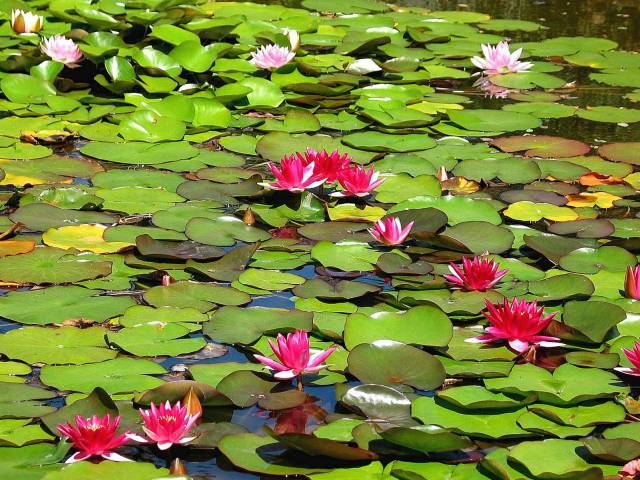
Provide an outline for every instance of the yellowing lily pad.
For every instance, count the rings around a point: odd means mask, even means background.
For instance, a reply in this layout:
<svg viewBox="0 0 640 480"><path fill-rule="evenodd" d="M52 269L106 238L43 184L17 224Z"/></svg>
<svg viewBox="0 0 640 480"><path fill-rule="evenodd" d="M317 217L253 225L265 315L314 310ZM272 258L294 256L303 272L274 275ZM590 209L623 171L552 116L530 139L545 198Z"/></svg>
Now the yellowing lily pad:
<svg viewBox="0 0 640 480"><path fill-rule="evenodd" d="M98 224L85 224L83 225L74 225L48 229L43 235L43 242L52 247L56 247L68 250L73 248L82 251L90 251L94 253L115 253L135 245L135 243L121 242L108 242L104 240L103 233L108 227Z"/></svg>

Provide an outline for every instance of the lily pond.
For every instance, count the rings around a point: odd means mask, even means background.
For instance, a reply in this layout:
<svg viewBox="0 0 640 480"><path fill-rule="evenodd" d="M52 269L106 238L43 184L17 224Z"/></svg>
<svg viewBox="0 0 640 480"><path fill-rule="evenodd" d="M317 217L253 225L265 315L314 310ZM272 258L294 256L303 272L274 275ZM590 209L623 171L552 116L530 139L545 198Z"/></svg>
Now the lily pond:
<svg viewBox="0 0 640 480"><path fill-rule="evenodd" d="M306 0L264 4L197 0L4 0L0 12L0 478L21 480L306 478L310 480L587 480L640 478L640 292L640 53L640 6L637 1L418 0L392 5L375 0Z"/></svg>

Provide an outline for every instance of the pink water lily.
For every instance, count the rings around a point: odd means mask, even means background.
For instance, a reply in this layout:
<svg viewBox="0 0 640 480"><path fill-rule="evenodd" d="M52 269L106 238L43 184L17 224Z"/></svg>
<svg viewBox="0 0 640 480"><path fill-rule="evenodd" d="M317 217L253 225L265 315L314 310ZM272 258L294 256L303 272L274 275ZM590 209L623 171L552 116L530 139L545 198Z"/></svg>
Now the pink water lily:
<svg viewBox="0 0 640 480"><path fill-rule="evenodd" d="M333 192L331 196L342 197L354 196L361 197L369 195L374 189L384 182L385 178L379 179L379 172L376 172L373 165L367 172L366 167L359 165L355 165L338 172L337 179L344 191Z"/></svg>
<svg viewBox="0 0 640 480"><path fill-rule="evenodd" d="M465 257L462 260L462 267L450 262L449 268L452 274L444 275L444 278L450 282L460 286L464 291L486 291L492 288L508 273L508 269L499 270L499 264L494 260L478 256L471 259Z"/></svg>
<svg viewBox="0 0 640 480"><path fill-rule="evenodd" d="M23 11L19 9L12 10L10 24L13 31L19 34L30 33L36 33L42 30L44 22L43 16L37 15L28 11Z"/></svg>
<svg viewBox="0 0 640 480"><path fill-rule="evenodd" d="M633 267L628 267L625 277L625 296L632 299L636 300L640 300L640 265L637 265Z"/></svg>
<svg viewBox="0 0 640 480"><path fill-rule="evenodd" d="M278 334L276 341L269 339L269 344L275 355L279 361L260 355L254 355L255 358L271 370L275 371L274 377L280 380L289 380L307 373L316 373L326 367L323 363L338 347L332 346L326 350L311 354L309 339L307 333L302 330L296 330L295 333L289 333L285 338L282 334Z"/></svg>
<svg viewBox="0 0 640 480"><path fill-rule="evenodd" d="M114 461L128 461L130 460L114 452L114 450L129 442L126 432L118 435L116 432L120 422L120 416L116 416L112 421L110 415L108 414L102 417L95 415L89 418L85 418L79 415L75 417L75 426L69 423L57 425L60 435L70 440L77 451L65 463L72 463L94 457L100 457Z"/></svg>
<svg viewBox="0 0 640 480"><path fill-rule="evenodd" d="M403 227L399 218L390 216L384 219L381 219L376 222L372 228L368 229L369 233L377 240L382 243L390 246L402 244L409 234L415 222L412 221Z"/></svg>
<svg viewBox="0 0 640 480"><path fill-rule="evenodd" d="M185 444L197 437L189 434L191 430L200 416L200 413L190 414L187 405L182 405L179 400L173 407L168 400L164 404L160 403L157 407L152 401L149 410L140 409L140 414L144 423L143 429L146 435L146 438L136 434L127 434L128 438L141 443L155 443L160 450L167 450L174 444Z"/></svg>
<svg viewBox="0 0 640 480"><path fill-rule="evenodd" d="M307 148L304 154L297 152L295 155L302 159L306 165L313 163L314 167L314 174L321 178L326 178L326 181L332 183L336 181L340 172L349 166L353 158L348 153L340 154L337 149L330 153L325 150L317 151L311 148Z"/></svg>
<svg viewBox="0 0 640 480"><path fill-rule="evenodd" d="M632 363L633 367L629 368L625 367L617 367L613 370L630 375L636 376L640 376L640 342L634 344L634 349L627 349L623 348L622 351L630 362Z"/></svg>
<svg viewBox="0 0 640 480"><path fill-rule="evenodd" d="M74 68L78 66L78 62L84 57L78 46L72 40L60 35L56 35L44 40L43 41L40 47L43 53L50 57L53 60L64 64L69 67Z"/></svg>
<svg viewBox="0 0 640 480"><path fill-rule="evenodd" d="M288 48L274 44L271 44L262 46L255 51L251 53L251 58L250 63L259 68L271 70L274 70L288 64L295 57L295 53Z"/></svg>
<svg viewBox="0 0 640 480"><path fill-rule="evenodd" d="M640 475L640 459L635 459L627 463L626 463L618 473L623 479L637 479Z"/></svg>
<svg viewBox="0 0 640 480"><path fill-rule="evenodd" d="M522 53L522 47L511 53L507 41L502 41L495 46L485 45L481 46L485 58L477 56L471 57L471 62L477 67L483 70L485 74L489 75L524 72L533 67L533 63L518 61Z"/></svg>
<svg viewBox="0 0 640 480"><path fill-rule="evenodd" d="M286 156L281 160L279 169L272 161L268 164L271 171L276 179L276 181L271 183L262 183L262 185L275 190L287 190L293 192L301 192L305 190L317 187L326 181L326 177L321 177L315 173L315 166L314 162L306 163L303 157L296 155Z"/></svg>
<svg viewBox="0 0 640 480"><path fill-rule="evenodd" d="M555 315L555 312L543 317L544 309L538 306L536 301L530 302L514 298L510 304L506 298L503 304L494 305L490 302L486 301L488 312L483 313L491 325L485 329L485 334L480 336L466 339L469 343L487 343L505 340L515 352L524 353L533 345L548 347L560 346L564 344L558 342L559 338L538 334L547 327Z"/></svg>

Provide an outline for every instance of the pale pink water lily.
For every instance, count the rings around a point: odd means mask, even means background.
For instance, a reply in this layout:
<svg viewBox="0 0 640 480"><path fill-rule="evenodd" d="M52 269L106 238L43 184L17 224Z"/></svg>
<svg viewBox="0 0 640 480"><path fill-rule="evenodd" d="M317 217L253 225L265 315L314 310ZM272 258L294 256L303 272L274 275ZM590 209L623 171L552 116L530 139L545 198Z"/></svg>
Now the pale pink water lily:
<svg viewBox="0 0 640 480"><path fill-rule="evenodd" d="M384 182L385 178L379 179L379 172L376 172L373 165L368 171L364 166L359 165L355 165L342 170L337 174L337 179L344 191L338 191L331 194L332 196L341 197L355 196L362 197L369 195L374 189Z"/></svg>
<svg viewBox="0 0 640 480"><path fill-rule="evenodd" d="M117 461L131 461L113 451L129 442L127 432L120 434L116 434L120 421L120 416L116 416L112 421L109 413L102 417L95 415L89 418L85 418L79 415L75 417L75 426L68 423L58 425L58 429L61 435L71 441L74 447L77 451L65 463L72 463L94 457L101 457L108 460Z"/></svg>
<svg viewBox="0 0 640 480"><path fill-rule="evenodd" d="M268 165L276 180L270 183L261 183L261 185L274 190L287 190L291 192L301 192L305 190L317 187L326 181L326 177L321 177L315 173L315 166L314 162L305 163L305 159L302 156L294 155L282 157L279 169L272 161Z"/></svg>
<svg viewBox="0 0 640 480"><path fill-rule="evenodd" d="M303 160L306 165L313 163L314 167L314 174L321 178L326 178L326 181L332 183L336 181L340 172L351 164L352 158L349 154L345 153L341 155L337 149L330 153L325 150L317 151L311 148L307 148L304 154L298 152L294 155Z"/></svg>
<svg viewBox="0 0 640 480"><path fill-rule="evenodd" d="M277 69L289 63L295 57L295 53L288 48L274 44L271 44L259 47L256 51L251 53L251 58L250 63L259 68L271 70Z"/></svg>
<svg viewBox="0 0 640 480"><path fill-rule="evenodd" d="M43 29L44 17L25 10L16 9L12 11L10 24L13 31L19 34L30 33L36 33Z"/></svg>
<svg viewBox="0 0 640 480"><path fill-rule="evenodd" d="M372 228L368 229L369 232L375 239L384 244L390 246L402 244L409 234L415 222L412 221L403 227L399 218L390 216L384 219L381 219L376 222Z"/></svg>
<svg viewBox="0 0 640 480"><path fill-rule="evenodd" d="M140 414L144 422L143 429L146 437L135 434L127 434L128 438L141 443L155 443L160 450L166 450L175 444L184 444L189 442L197 437L189 434L191 430L200 416L200 413L190 414L187 405L181 405L180 400L173 406L167 400L164 404L160 403L157 407L152 401L149 410L140 409Z"/></svg>
<svg viewBox="0 0 640 480"><path fill-rule="evenodd" d="M507 41L502 41L495 46L485 45L481 46L485 58L477 56L471 57L471 62L477 67L483 70L485 74L489 75L524 72L533 67L533 63L518 61L522 53L522 47L511 53Z"/></svg>
<svg viewBox="0 0 640 480"><path fill-rule="evenodd" d="M544 308L538 306L536 301L530 302L514 298L510 304L506 298L503 304L494 305L490 302L486 301L488 312L483 312L491 326L485 328L485 334L480 336L466 339L469 343L487 343L501 341L506 341L513 350L520 353L526 352L531 346L554 347L563 345L558 338L539 334L549 325L556 312L543 317Z"/></svg>
<svg viewBox="0 0 640 480"><path fill-rule="evenodd" d="M636 376L640 376L640 343L635 343L633 349L627 349L623 348L622 351L633 366L632 368L624 367L617 367L613 370L626 374Z"/></svg>
<svg viewBox="0 0 640 480"><path fill-rule="evenodd" d="M78 46L72 40L60 35L56 35L46 39L44 39L40 47L43 53L50 57L53 60L64 64L69 67L74 68L78 66L78 62L84 57Z"/></svg>
<svg viewBox="0 0 640 480"><path fill-rule="evenodd" d="M286 337L281 334L278 334L276 341L269 339L269 344L275 355L279 361L260 355L254 355L255 358L271 370L275 371L274 377L280 380L289 380L307 373L316 373L327 366L322 363L338 348L333 346L325 350L320 350L312 355L310 351L310 345L308 336L306 332L302 330L296 330L295 333L289 333Z"/></svg>
<svg viewBox="0 0 640 480"><path fill-rule="evenodd" d="M627 479L637 479L640 475L640 459L635 459L627 463L626 463L618 473L622 478Z"/></svg>
<svg viewBox="0 0 640 480"><path fill-rule="evenodd" d="M637 265L633 267L628 267L626 272L625 279L625 296L632 299L636 300L640 300L640 265Z"/></svg>
<svg viewBox="0 0 640 480"><path fill-rule="evenodd" d="M499 270L499 264L494 260L478 256L471 259L464 256L461 267L451 262L449 268L452 274L444 275L446 280L459 286L464 290L469 291L486 291L492 288L508 273L508 269Z"/></svg>

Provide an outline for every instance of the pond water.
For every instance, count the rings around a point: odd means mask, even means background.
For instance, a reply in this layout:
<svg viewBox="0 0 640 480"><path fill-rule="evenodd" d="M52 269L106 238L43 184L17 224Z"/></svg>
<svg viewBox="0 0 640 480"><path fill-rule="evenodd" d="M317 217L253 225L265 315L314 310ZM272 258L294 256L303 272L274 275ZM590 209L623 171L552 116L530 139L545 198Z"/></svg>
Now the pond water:
<svg viewBox="0 0 640 480"><path fill-rule="evenodd" d="M192 480L307 477L312 480L421 480L612 479L640 454L636 376L640 375L640 291L638 198L640 154L640 3L634 1L406 0L393 5L370 0L287 0L254 4L166 0L11 2L0 8L0 232L0 478L71 480L100 477L145 480L167 478L170 463L179 457ZM190 392L203 404L195 440L165 450L131 441L116 451L135 462L89 461L64 464L79 445L60 441L59 424L94 415L121 416L120 430L143 434L138 409L164 401L184 400ZM297 329L309 332L312 352L335 348L322 370L303 374L304 392L296 390L298 379L279 381L253 355L275 358L268 341ZM504 41L522 50L522 70L483 75L477 67L482 45ZM271 69L249 61L259 46L275 43L292 56ZM374 222L394 217L411 229L403 236L374 238ZM36 11L45 18L42 30L27 19L10 21L13 8ZM41 47L43 39L62 34L70 40ZM378 185L357 164L381 173ZM343 154L323 159L306 148ZM629 465L626 478L640 478Z"/></svg>

